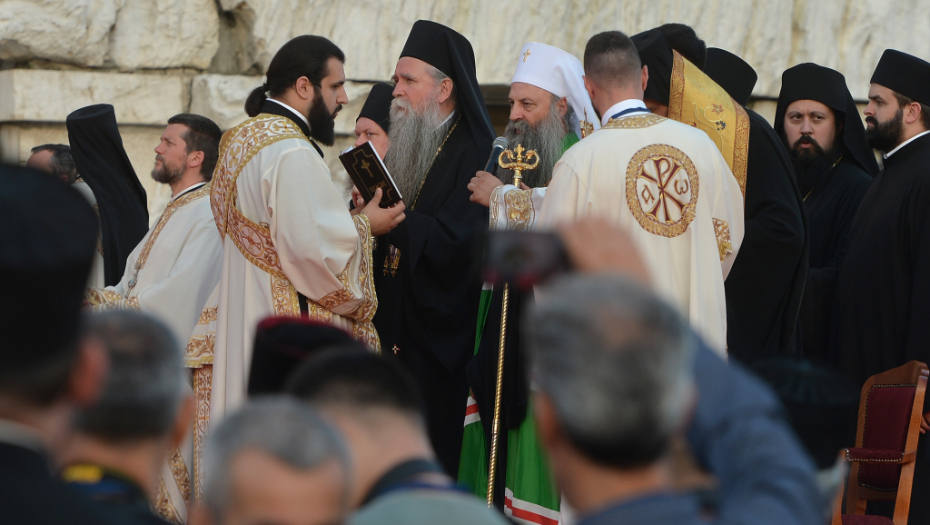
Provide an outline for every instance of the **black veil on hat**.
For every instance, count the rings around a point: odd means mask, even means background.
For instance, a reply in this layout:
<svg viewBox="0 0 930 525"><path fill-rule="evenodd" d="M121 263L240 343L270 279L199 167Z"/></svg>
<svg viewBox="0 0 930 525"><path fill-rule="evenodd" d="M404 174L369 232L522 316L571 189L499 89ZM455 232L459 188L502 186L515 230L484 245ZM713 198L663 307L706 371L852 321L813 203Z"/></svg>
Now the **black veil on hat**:
<svg viewBox="0 0 930 525"><path fill-rule="evenodd" d="M665 105L669 105L671 77L674 61L673 49L663 34L657 29L652 29L630 37L639 54L642 64L648 68L649 79L644 94L644 98L654 100Z"/></svg>
<svg viewBox="0 0 930 525"><path fill-rule="evenodd" d="M490 145L495 136L486 105L480 90L476 75L475 56L470 42L462 35L448 27L428 20L418 20L413 26L402 51L400 57L411 57L424 61L441 71L452 79L455 85L458 101L458 109L462 110L471 130L476 143L480 146Z"/></svg>
<svg viewBox="0 0 930 525"><path fill-rule="evenodd" d="M249 396L281 393L286 381L291 373L301 363L322 349L336 345L356 345L364 351L365 346L357 342L346 332L329 324L304 318L286 317L269 317L259 323L256 331L247 391Z"/></svg>
<svg viewBox="0 0 930 525"><path fill-rule="evenodd" d="M789 105L798 100L813 100L819 102L844 115L843 142L846 150L856 164L873 177L878 173L878 166L871 148L869 146L857 106L848 90L844 76L835 70L812 63L804 63L790 68L783 73L781 90L779 94L775 117L774 128L779 135L784 137L784 118Z"/></svg>
<svg viewBox="0 0 930 525"><path fill-rule="evenodd" d="M747 105L758 78L756 71L748 63L738 56L728 51L718 48L708 48L705 64L703 69L704 73L720 86L735 100L742 106Z"/></svg>
<svg viewBox="0 0 930 525"><path fill-rule="evenodd" d="M97 220L91 207L79 193L52 175L28 168L0 164L0 219L10 226L0 238L0 280L4 296L0 304L0 330L3 338L0 344L0 377L8 379L17 371L38 366L72 348L78 337L81 305L95 250L98 229Z"/></svg>
<svg viewBox="0 0 930 525"><path fill-rule="evenodd" d="M394 86L386 83L377 83L372 87L368 96L356 120L360 118L367 118L378 124L387 134L389 132L390 124L390 109L393 98L393 94Z"/></svg>
<svg viewBox="0 0 930 525"><path fill-rule="evenodd" d="M126 153L117 125L113 105L99 103L76 110L67 116L66 122L72 154L79 173L94 193L100 218L100 230L103 248L105 282L107 286L117 284L123 276L126 259L148 230L148 217L146 193L134 171Z"/></svg>
<svg viewBox="0 0 930 525"><path fill-rule="evenodd" d="M886 49L883 54L871 78L870 83L881 85L922 104L930 105L930 63L919 58L893 49Z"/></svg>

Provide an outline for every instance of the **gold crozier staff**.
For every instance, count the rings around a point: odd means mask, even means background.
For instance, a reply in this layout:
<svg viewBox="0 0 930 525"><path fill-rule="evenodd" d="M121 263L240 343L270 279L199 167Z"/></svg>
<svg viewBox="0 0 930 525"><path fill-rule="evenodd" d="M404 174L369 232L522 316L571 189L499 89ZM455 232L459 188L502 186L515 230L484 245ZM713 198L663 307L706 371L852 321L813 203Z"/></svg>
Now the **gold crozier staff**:
<svg viewBox="0 0 930 525"><path fill-rule="evenodd" d="M487 503L489 508L493 506L494 491L499 441L500 417L505 346L506 338L509 295L509 285L505 282L503 291L500 335L494 410L492 429L492 440L488 479ZM499 164L501 168L514 170L514 180L513 184L519 188L522 182L522 172L526 170L533 170L537 168L539 163L539 158L535 150L529 150L524 158L522 145L518 145L514 150L506 149L499 157ZM504 161L507 157L511 161Z"/></svg>

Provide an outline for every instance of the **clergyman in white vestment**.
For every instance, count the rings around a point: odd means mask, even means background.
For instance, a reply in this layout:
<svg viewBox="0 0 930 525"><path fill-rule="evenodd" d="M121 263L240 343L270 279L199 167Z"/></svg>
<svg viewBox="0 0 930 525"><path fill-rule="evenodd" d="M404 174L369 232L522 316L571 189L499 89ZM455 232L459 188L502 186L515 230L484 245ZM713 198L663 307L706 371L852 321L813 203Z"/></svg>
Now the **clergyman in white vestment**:
<svg viewBox="0 0 930 525"><path fill-rule="evenodd" d="M85 296L94 311L121 309L135 309L153 315L165 322L182 344L186 343L200 317L207 300L219 282L222 260L222 242L216 230L210 205L210 182L217 159L221 131L215 123L199 115L181 114L171 118L155 151L157 155L152 175L155 180L171 187L173 197L158 220L128 257L124 276L117 285L100 289L88 289ZM154 506L160 516L175 522L185 521L190 492L191 469L193 458L193 441L189 440L171 453L162 470L162 479Z"/></svg>
<svg viewBox="0 0 930 525"><path fill-rule="evenodd" d="M628 230L646 262L656 292L681 309L693 327L713 349L723 354L726 348L726 309L724 277L737 253L743 236L743 202L740 189L723 156L704 131L649 113L641 99L648 77L629 38L616 31L592 37L585 55L585 83L602 120L602 127L567 151L556 166L535 225L542 230L589 215L598 215Z"/></svg>
<svg viewBox="0 0 930 525"><path fill-rule="evenodd" d="M373 236L388 232L403 220L403 204L380 209L380 190L365 207L349 212L349 186L345 175L331 173L312 137L329 146L334 142L334 117L348 100L344 88L344 53L324 37L306 35L292 39L277 52L269 67L266 84L253 90L245 104L250 119L226 132L220 146L220 158L214 176L211 201L215 222L223 241L222 274L216 296L216 311L209 304L187 347L187 365L193 368L198 418L195 425L195 450L201 450L206 431L245 401L256 325L265 317L301 315L342 328L374 351L380 351L379 339L372 322L377 305L371 262ZM198 467L202 454L195 461L197 491L203 478Z"/></svg>

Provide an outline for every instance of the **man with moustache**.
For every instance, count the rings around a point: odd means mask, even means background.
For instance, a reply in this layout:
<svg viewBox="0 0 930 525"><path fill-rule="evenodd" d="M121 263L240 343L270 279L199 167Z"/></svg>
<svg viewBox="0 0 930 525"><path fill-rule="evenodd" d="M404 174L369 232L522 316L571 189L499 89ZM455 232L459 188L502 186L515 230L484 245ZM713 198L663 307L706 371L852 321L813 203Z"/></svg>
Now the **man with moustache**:
<svg viewBox="0 0 930 525"><path fill-rule="evenodd" d="M223 250L222 239L217 235L210 205L211 181L217 161L221 130L213 121L200 115L180 114L171 118L155 150L156 156L152 176L155 181L171 188L172 198L159 219L129 255L122 278L115 286L88 289L84 297L92 311L137 310L154 316L167 324L175 337L184 342L188 340L220 279ZM171 450L174 465L179 468L170 469L166 460L162 474L169 489L165 495L182 514L190 495L182 493L180 488L192 470L193 450L189 441Z"/></svg>
<svg viewBox="0 0 930 525"><path fill-rule="evenodd" d="M644 32L632 37L644 65L648 67L649 81L644 94L646 106L655 113L696 127L708 134L721 150L738 182L745 199L744 215L745 235L741 250L726 278L727 350L729 355L745 362L778 354L796 354L800 352L798 318L807 271L806 224L802 198L793 177L791 161L781 140L764 118L740 105L700 69L706 60L703 43L681 23Z"/></svg>
<svg viewBox="0 0 930 525"><path fill-rule="evenodd" d="M833 307L830 347L830 356L843 372L861 386L870 376L915 360L930 361L930 347L926 335L926 321L930 316L930 141L930 62L889 48L883 54L871 78L868 106L865 111L869 145L883 153L884 165L866 194L853 221L845 254L838 266ZM930 487L930 435L923 433L918 442L913 494L926 494ZM930 517L930 499L915 496L911 502L909 523L926 523ZM930 428L930 414L925 406L921 433Z"/></svg>
<svg viewBox="0 0 930 525"><path fill-rule="evenodd" d="M315 141L330 145L334 144L334 117L346 102L343 52L326 37L303 35L290 40L276 53L268 68L266 83L251 92L244 107L250 118L224 135L211 193L213 216L223 242L222 271L215 310L205 309L201 318L208 327L214 318L215 346L209 337L196 337L204 324L199 324L187 350L188 366L195 367L195 392L211 401L202 410L209 410L212 425L244 402L253 340L258 321L272 315L304 316L343 328L376 352L381 346L372 322L377 303L372 278L371 237L386 233L404 219L403 204L382 210L376 201L350 213L342 197L346 180L330 172ZM202 442L204 426L195 427L194 442Z"/></svg>
<svg viewBox="0 0 930 525"><path fill-rule="evenodd" d="M487 209L469 200L468 182L485 162L494 134L476 77L474 53L467 39L452 29L430 21L416 21L402 51L393 76L395 83L386 164L407 206L406 220L390 233L378 239L373 261L379 308L374 319L386 357L399 360L416 379L425 396L429 436L444 468L453 476L457 471L467 393L464 365L472 355L480 289L480 258L473 249L477 235L487 227Z"/></svg>
<svg viewBox="0 0 930 525"><path fill-rule="evenodd" d="M526 190L512 186L513 170L498 167L498 178L484 171L478 172L469 185L472 201L491 207L491 229L525 230L531 228L536 209L540 207L555 164L565 151L584 137L600 127L583 83L584 72L581 62L571 54L549 45L534 42L525 45L518 56L509 96L511 108L510 119L504 135L512 149L521 144L526 150L534 150L539 156L539 167L523 173Z"/></svg>
<svg viewBox="0 0 930 525"><path fill-rule="evenodd" d="M843 75L834 70L808 62L785 70L775 118L775 129L789 149L808 219L809 257L811 271L836 266L847 243L851 224L861 201L878 170L873 152L868 146L864 128L858 115L858 110L847 88ZM813 279L806 288L799 319L802 334L804 355L820 359L825 355L827 331L830 315L832 289L817 285Z"/></svg>
<svg viewBox="0 0 930 525"><path fill-rule="evenodd" d="M601 126L583 82L584 72L581 62L574 56L553 46L532 42L524 45L517 57L509 97L511 106L510 119L504 135L512 150L520 144L526 150L534 150L539 157L539 168L524 172L523 189L513 185L513 170L497 168L497 176L480 170L469 184L472 201L490 207L490 229L495 230L530 230L534 224L536 211L541 208L554 167L565 151ZM538 516L557 520L559 516L559 494L554 486L527 411L529 390L525 378L525 360L521 349L519 324L522 310L533 294L519 294L511 289L508 313L509 328L505 350L505 372L502 408L504 427L509 431L498 450L498 477L495 503L506 512L512 512L514 507L533 507ZM469 363L467 370L470 390L459 481L485 498L480 489L487 484L487 455L489 450L494 406L502 303L502 292L487 285L482 293L476 337L479 342L475 357Z"/></svg>
<svg viewBox="0 0 930 525"><path fill-rule="evenodd" d="M94 312L123 309L138 310L153 315L166 322L175 336L185 340L191 333L209 296L219 281L221 266L222 243L216 234L210 207L210 183L217 160L221 130L213 121L200 115L180 114L170 118L157 148L152 177L156 182L168 185L172 192L171 200L162 215L128 257L122 279L115 286L88 289L85 296Z"/></svg>
<svg viewBox="0 0 930 525"><path fill-rule="evenodd" d="M373 86L356 120L354 131L356 137L355 148L369 141L382 160L387 152L390 145L388 138L390 127L390 110L393 99L393 86L386 83L378 83ZM357 205L365 205L360 201L356 201Z"/></svg>
<svg viewBox="0 0 930 525"><path fill-rule="evenodd" d="M858 111L841 72L815 64L804 63L784 71L776 112L774 128L789 149L808 219L810 242L810 268L817 269L833 265L845 245L852 219L878 168L872 150L868 146L864 128L858 116Z"/></svg>

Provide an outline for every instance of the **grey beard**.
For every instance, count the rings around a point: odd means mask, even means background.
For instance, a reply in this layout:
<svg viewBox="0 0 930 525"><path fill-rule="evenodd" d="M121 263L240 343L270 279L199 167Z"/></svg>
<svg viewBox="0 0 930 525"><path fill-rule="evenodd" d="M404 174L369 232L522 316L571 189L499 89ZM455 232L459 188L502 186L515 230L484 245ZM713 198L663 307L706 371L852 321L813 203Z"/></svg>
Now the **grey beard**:
<svg viewBox="0 0 930 525"><path fill-rule="evenodd" d="M443 124L444 117L438 100L434 96L429 98L422 104L423 108L414 108L406 99L396 98L392 101L391 107L389 139L391 146L385 158L386 167L396 183L401 194L408 206L412 205L427 175L433 161L452 123L452 119Z"/></svg>
<svg viewBox="0 0 930 525"><path fill-rule="evenodd" d="M504 137L508 139L511 151L519 144L526 150L535 150L540 159L537 169L523 172L523 181L527 186L535 188L547 186L551 179L554 167L562 155L563 145L566 134L565 118L558 115L556 107L554 103L547 116L535 126L529 125L525 120L519 121L510 121L505 129ZM499 168L497 173L500 180L506 184L513 184L514 170Z"/></svg>

